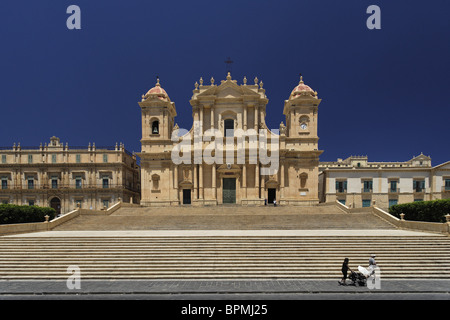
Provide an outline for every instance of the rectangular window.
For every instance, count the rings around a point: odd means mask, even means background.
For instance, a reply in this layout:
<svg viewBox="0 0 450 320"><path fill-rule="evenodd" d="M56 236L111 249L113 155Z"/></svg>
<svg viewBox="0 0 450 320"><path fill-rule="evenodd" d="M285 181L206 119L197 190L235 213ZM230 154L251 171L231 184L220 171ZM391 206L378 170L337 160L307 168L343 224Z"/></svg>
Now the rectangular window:
<svg viewBox="0 0 450 320"><path fill-rule="evenodd" d="M53 176L51 180L52 188L53 189L57 189L58 187L58 179L54 177Z"/></svg>
<svg viewBox="0 0 450 320"><path fill-rule="evenodd" d="M33 155L28 155L28 162L29 164L33 163Z"/></svg>
<svg viewBox="0 0 450 320"><path fill-rule="evenodd" d="M103 154L103 162L106 163L108 162L108 155L107 154Z"/></svg>
<svg viewBox="0 0 450 320"><path fill-rule="evenodd" d="M373 185L373 181L371 180L365 180L367 181L363 181L363 192L372 192Z"/></svg>
<svg viewBox="0 0 450 320"><path fill-rule="evenodd" d="M29 206L34 206L35 205L35 201L33 200L29 200L28 202Z"/></svg>
<svg viewBox="0 0 450 320"><path fill-rule="evenodd" d="M76 163L80 163L81 161L81 155L80 154L76 154Z"/></svg>
<svg viewBox="0 0 450 320"><path fill-rule="evenodd" d="M336 192L343 193L347 191L347 181L336 181Z"/></svg>
<svg viewBox="0 0 450 320"><path fill-rule="evenodd" d="M6 155L2 155L2 163L5 164L6 164Z"/></svg>
<svg viewBox="0 0 450 320"><path fill-rule="evenodd" d="M446 191L450 191L450 179L445 179L445 189Z"/></svg>
<svg viewBox="0 0 450 320"><path fill-rule="evenodd" d="M398 204L398 200L396 199L389 199L389 207L394 206L392 205L397 205Z"/></svg>
<svg viewBox="0 0 450 320"><path fill-rule="evenodd" d="M423 180L413 180L413 188L415 192L423 192L425 188L425 181Z"/></svg>
<svg viewBox="0 0 450 320"><path fill-rule="evenodd" d="M56 163L57 162L56 159L56 154L52 154L51 160L52 158L52 163Z"/></svg>
<svg viewBox="0 0 450 320"><path fill-rule="evenodd" d="M3 190L6 189L8 189L8 179L6 178L2 178L1 181L1 186Z"/></svg>
<svg viewBox="0 0 450 320"><path fill-rule="evenodd" d="M369 207L371 206L371 202L370 198L369 200L364 199L363 201L362 199L362 207Z"/></svg>
<svg viewBox="0 0 450 320"><path fill-rule="evenodd" d="M103 200L103 206L107 208L109 207L109 200Z"/></svg>
<svg viewBox="0 0 450 320"><path fill-rule="evenodd" d="M75 200L76 209L77 208L81 208L82 206L82 200Z"/></svg>
<svg viewBox="0 0 450 320"><path fill-rule="evenodd" d="M76 189L81 189L82 187L82 178L80 177L76 177L75 182Z"/></svg>
<svg viewBox="0 0 450 320"><path fill-rule="evenodd" d="M108 177L104 177L102 180L102 187L105 188L109 188L109 179Z"/></svg>
<svg viewBox="0 0 450 320"><path fill-rule="evenodd" d="M390 192L397 192L397 186L398 182L397 180L393 180L391 181L390 182Z"/></svg>
<svg viewBox="0 0 450 320"><path fill-rule="evenodd" d="M345 205L346 201L342 199L338 200L341 204Z"/></svg>
<svg viewBox="0 0 450 320"><path fill-rule="evenodd" d="M28 178L28 189L34 189L34 178Z"/></svg>

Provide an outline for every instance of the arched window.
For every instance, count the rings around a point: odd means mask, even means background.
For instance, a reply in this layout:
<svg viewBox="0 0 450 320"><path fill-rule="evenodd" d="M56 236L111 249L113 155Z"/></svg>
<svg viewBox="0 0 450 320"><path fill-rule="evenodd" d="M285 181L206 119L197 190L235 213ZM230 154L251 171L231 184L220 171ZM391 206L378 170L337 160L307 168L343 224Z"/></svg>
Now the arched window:
<svg viewBox="0 0 450 320"><path fill-rule="evenodd" d="M154 134L159 134L159 122L160 121L156 120L152 122L152 129L151 133Z"/></svg>
<svg viewBox="0 0 450 320"><path fill-rule="evenodd" d="M224 133L225 137L233 137L234 135L234 120L232 119L225 119L224 122Z"/></svg>

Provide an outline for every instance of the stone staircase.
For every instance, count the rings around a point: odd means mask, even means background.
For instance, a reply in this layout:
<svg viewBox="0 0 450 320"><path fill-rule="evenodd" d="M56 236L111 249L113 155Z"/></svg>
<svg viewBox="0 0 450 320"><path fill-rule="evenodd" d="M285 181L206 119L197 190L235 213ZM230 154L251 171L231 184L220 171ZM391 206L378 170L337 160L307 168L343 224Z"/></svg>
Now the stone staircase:
<svg viewBox="0 0 450 320"><path fill-rule="evenodd" d="M377 236L367 235L351 236L310 235L286 236L273 235L247 236L217 235L213 236L173 235L131 236L118 232L116 236L64 236L65 232L61 232L56 236L19 235L0 238L0 280L11 279L32 279L36 280L53 279L67 279L70 275L67 271L68 266L75 265L80 268L82 279L223 279L341 279L340 267L345 257L350 258L350 267L356 270L358 265L367 266L370 253L376 253L382 279L397 278L411 278L450 279L450 237L426 234L410 236L396 235Z"/></svg>
<svg viewBox="0 0 450 320"><path fill-rule="evenodd" d="M84 214L59 226L54 231L0 237L0 280L11 279L67 279L70 275L67 271L68 266L74 265L80 267L82 279L252 279L341 279L340 268L345 257L350 258L350 267L356 269L358 265L367 266L370 254L376 253L382 279L395 278L411 278L450 279L450 238L443 235L396 230L393 226L369 212L345 213L335 206L301 207L264 207L219 206L215 207L185 207L159 208L123 207L109 215Z"/></svg>
<svg viewBox="0 0 450 320"><path fill-rule="evenodd" d="M335 206L295 207L265 206L247 207L230 205L230 206L194 207L187 206L175 207L122 207L109 216L84 214L59 226L53 230L159 230L262 230L279 229L283 230L308 229L394 229L392 225L369 212L345 213Z"/></svg>

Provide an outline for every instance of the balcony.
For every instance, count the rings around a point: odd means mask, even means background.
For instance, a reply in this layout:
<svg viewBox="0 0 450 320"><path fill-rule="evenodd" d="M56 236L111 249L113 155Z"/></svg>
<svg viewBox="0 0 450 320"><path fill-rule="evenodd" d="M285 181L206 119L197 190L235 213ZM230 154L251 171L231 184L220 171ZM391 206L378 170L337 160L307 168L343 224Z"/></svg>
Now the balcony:
<svg viewBox="0 0 450 320"><path fill-rule="evenodd" d="M397 194L401 192L400 189L401 188L397 188L393 189L394 188L388 188L388 193L391 194Z"/></svg>
<svg viewBox="0 0 450 320"><path fill-rule="evenodd" d="M363 187L362 189L361 187L361 193L372 193L373 191L373 189L371 188L367 188Z"/></svg>
<svg viewBox="0 0 450 320"><path fill-rule="evenodd" d="M108 184L108 185L101 183L97 184L86 185L88 184L80 185L72 184L68 185L58 184L57 188L53 188L51 184L39 185L34 184L32 189L27 185L19 185L13 186L9 185L0 187L0 193L9 193L20 190L23 192L36 192L44 190L54 191L59 190L66 190L75 192L79 192L96 189L102 189L106 190L115 189L121 189L130 191L135 192L140 192L140 189L137 187L128 186L121 184Z"/></svg>

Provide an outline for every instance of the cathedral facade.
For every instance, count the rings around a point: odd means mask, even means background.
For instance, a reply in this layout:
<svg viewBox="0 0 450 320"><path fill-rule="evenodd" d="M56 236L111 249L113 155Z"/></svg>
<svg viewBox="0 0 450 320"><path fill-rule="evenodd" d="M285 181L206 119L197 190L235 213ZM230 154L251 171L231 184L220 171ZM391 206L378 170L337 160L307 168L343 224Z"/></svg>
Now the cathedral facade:
<svg viewBox="0 0 450 320"><path fill-rule="evenodd" d="M317 123L320 100L316 92L303 82L302 77L284 104L285 121L276 129L267 128L265 119L268 100L262 82L255 78L252 84L248 84L245 77L240 85L229 74L217 85L212 77L209 85L204 84L202 78L196 83L190 103L192 108L193 124L189 130L180 129L175 121L177 113L175 105L159 82L144 95L139 103L142 116L142 133L140 158L141 162L141 206L209 205L234 204L247 205L258 205L275 202L283 205L313 205L319 203L318 187L319 163L319 155L323 152L318 149Z"/></svg>

